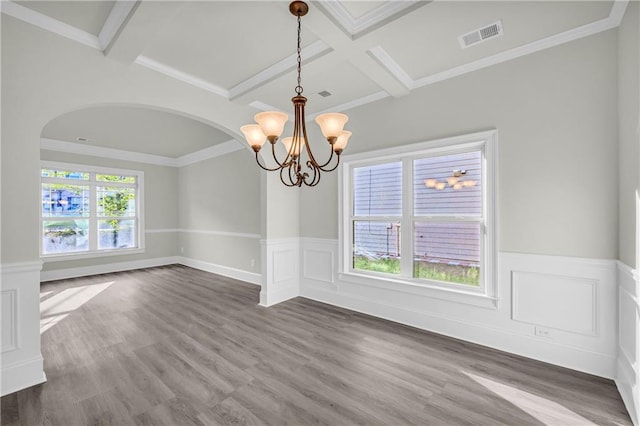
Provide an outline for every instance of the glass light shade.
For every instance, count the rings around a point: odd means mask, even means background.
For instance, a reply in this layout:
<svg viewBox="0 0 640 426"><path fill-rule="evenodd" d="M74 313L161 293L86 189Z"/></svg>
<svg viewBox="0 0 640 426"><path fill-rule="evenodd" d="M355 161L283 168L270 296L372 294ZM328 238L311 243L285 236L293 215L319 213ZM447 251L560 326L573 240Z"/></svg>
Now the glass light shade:
<svg viewBox="0 0 640 426"><path fill-rule="evenodd" d="M294 149L294 152L291 152L291 147L293 143L293 137L289 137L281 139L281 141L284 145L287 151L287 152L296 157L299 157L300 153L301 145L300 143L297 143Z"/></svg>
<svg viewBox="0 0 640 426"><path fill-rule="evenodd" d="M250 146L258 146L262 147L266 140L266 137L262 131L259 125L255 124L248 124L250 125L245 125L240 128L241 131L244 135L246 140Z"/></svg>
<svg viewBox="0 0 640 426"><path fill-rule="evenodd" d="M437 182L434 189L441 190L445 189L446 183L444 182Z"/></svg>
<svg viewBox="0 0 640 426"><path fill-rule="evenodd" d="M339 150L343 150L347 147L348 141L352 134L352 132L348 131L343 131L333 145L333 150L335 151Z"/></svg>
<svg viewBox="0 0 640 426"><path fill-rule="evenodd" d="M466 187L474 187L476 185L476 181L474 180L466 180L461 183Z"/></svg>
<svg viewBox="0 0 640 426"><path fill-rule="evenodd" d="M453 186L454 190L459 190L463 188L463 187L462 183L455 183Z"/></svg>
<svg viewBox="0 0 640 426"><path fill-rule="evenodd" d="M347 115L339 113L326 113L317 116L315 121L319 125L322 132L325 138L334 137L338 137L342 134L344 125L346 124L349 119Z"/></svg>
<svg viewBox="0 0 640 426"><path fill-rule="evenodd" d="M447 178L447 181L450 186L453 186L458 182L459 178L460 177L452 176Z"/></svg>
<svg viewBox="0 0 640 426"><path fill-rule="evenodd" d="M433 188L436 186L437 182L437 180L432 178L429 178L424 181L426 187L429 188Z"/></svg>
<svg viewBox="0 0 640 426"><path fill-rule="evenodd" d="M282 134L285 125L288 119L288 115L285 112L269 111L259 113L254 116L254 120L258 123L263 133L267 136L273 136L278 137Z"/></svg>

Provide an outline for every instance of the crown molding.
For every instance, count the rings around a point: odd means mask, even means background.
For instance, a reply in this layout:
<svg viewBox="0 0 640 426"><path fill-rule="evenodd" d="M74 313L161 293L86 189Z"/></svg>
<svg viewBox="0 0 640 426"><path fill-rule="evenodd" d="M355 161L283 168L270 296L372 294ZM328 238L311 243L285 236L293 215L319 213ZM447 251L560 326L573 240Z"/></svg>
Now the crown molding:
<svg viewBox="0 0 640 426"><path fill-rule="evenodd" d="M229 97L233 99L257 87L282 75L290 70L295 68L297 64L296 60L297 56L294 53L286 58L270 66L262 71L238 84L229 90ZM302 55L305 59L305 63L330 52L334 50L322 40L317 41L302 49Z"/></svg>
<svg viewBox="0 0 640 426"><path fill-rule="evenodd" d="M99 43L104 51L108 48L127 20L131 13L137 6L141 0L117 0L113 6L98 36Z"/></svg>
<svg viewBox="0 0 640 426"><path fill-rule="evenodd" d="M61 36L75 41L98 50L102 50L102 46L97 36L55 19L31 9L20 5L11 1L0 1L0 12Z"/></svg>
<svg viewBox="0 0 640 426"><path fill-rule="evenodd" d="M174 167L181 167L228 154L243 149L242 144L235 140L231 140L176 158L130 151L116 149L82 144L46 138L41 138L40 145L41 149L46 150L113 159L163 166Z"/></svg>
<svg viewBox="0 0 640 426"><path fill-rule="evenodd" d="M200 162L209 159L221 156L240 150L244 149L243 144L234 139L188 154L182 156L175 159L175 167L182 167Z"/></svg>
<svg viewBox="0 0 640 426"><path fill-rule="evenodd" d="M435 83L501 63L556 46L614 28L619 26L624 15L629 0L616 0L613 5L608 17L564 32L560 33L511 49L468 63L440 72L414 80L404 70L380 45L369 50L369 54L385 67L401 83L411 90Z"/></svg>
<svg viewBox="0 0 640 426"><path fill-rule="evenodd" d="M396 19L405 14L429 2L420 0L388 1L364 14L360 17L356 18L346 9L340 1L330 0L319 0L320 9L330 16L353 40L371 31L384 24Z"/></svg>
<svg viewBox="0 0 640 426"><path fill-rule="evenodd" d="M225 98L229 98L229 91L198 77L194 76L142 55L141 55L136 58L135 63L183 82L220 96Z"/></svg>
<svg viewBox="0 0 640 426"><path fill-rule="evenodd" d="M165 166L175 166L176 159L168 157L150 154L122 150L70 142L63 141L45 138L41 138L40 149L62 152L84 155L101 157L113 159L137 162Z"/></svg>

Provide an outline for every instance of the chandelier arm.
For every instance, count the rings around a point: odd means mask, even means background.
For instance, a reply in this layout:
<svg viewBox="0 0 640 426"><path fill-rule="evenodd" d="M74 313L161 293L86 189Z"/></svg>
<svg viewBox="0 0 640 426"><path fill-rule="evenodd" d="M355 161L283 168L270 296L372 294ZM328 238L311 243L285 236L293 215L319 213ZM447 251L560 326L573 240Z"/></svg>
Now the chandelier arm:
<svg viewBox="0 0 640 426"><path fill-rule="evenodd" d="M318 166L320 169L321 170L325 172L330 171L330 170L326 169L324 168L326 167L330 164L333 159L334 155L333 145L331 144L329 144L331 152L329 157L327 161L323 164ZM335 166L332 170L335 170Z"/></svg>
<svg viewBox="0 0 640 426"><path fill-rule="evenodd" d="M309 186L310 187L317 185L319 183L321 175L320 170L317 165L314 165L311 161L307 161L307 167L313 170L313 178L310 183L305 180L305 185Z"/></svg>
<svg viewBox="0 0 640 426"><path fill-rule="evenodd" d="M272 169L267 167L262 164L261 164L257 150L255 153L257 165L258 164L263 170L268 171L276 171L280 169L282 167L277 167Z"/></svg>
<svg viewBox="0 0 640 426"><path fill-rule="evenodd" d="M271 145L272 156L274 160L279 167L273 170L278 170L283 168L287 166L287 162L289 158L288 156L286 157L284 162L281 163L277 158L276 156L275 149L275 144L276 146L275 140Z"/></svg>
<svg viewBox="0 0 640 426"><path fill-rule="evenodd" d="M336 170L340 163L340 156L338 153L336 156L337 158L337 160L336 165L329 169L322 168L327 165L326 164L319 168L324 172L330 172Z"/></svg>
<svg viewBox="0 0 640 426"><path fill-rule="evenodd" d="M281 182L285 185L285 186L290 187L296 186L292 179L291 178L290 174L291 164L289 167L283 168L280 169L280 174L279 172ZM283 177L285 169L288 169L289 171L289 182L285 181L284 177Z"/></svg>

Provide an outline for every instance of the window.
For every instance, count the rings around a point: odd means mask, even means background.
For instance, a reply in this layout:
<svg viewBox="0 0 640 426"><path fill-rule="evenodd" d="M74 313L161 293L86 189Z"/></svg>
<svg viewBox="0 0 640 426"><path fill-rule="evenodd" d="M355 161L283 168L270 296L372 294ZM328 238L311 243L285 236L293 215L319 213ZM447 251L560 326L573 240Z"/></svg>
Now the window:
<svg viewBox="0 0 640 426"><path fill-rule="evenodd" d="M41 169L41 200L42 204L40 225L41 239L41 256L50 260L57 258L64 259L70 256L81 257L140 251L144 248L143 240L142 201L143 173L138 171L107 169L71 164L43 163Z"/></svg>
<svg viewBox="0 0 640 426"><path fill-rule="evenodd" d="M492 131L363 154L348 156L344 159L342 174L341 270L346 277L352 276L369 277L368 282L378 277L386 283L418 285L427 288L477 294L487 296L496 295L493 282L494 254L494 207L495 201L493 163L496 132Z"/></svg>

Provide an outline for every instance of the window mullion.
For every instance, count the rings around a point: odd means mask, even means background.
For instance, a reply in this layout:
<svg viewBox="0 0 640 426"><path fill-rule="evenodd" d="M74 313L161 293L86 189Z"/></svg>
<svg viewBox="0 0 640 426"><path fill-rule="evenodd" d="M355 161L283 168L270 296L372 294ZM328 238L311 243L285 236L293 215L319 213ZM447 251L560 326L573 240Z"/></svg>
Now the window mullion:
<svg viewBox="0 0 640 426"><path fill-rule="evenodd" d="M92 172L90 175L90 207L89 228L89 232L90 236L89 241L90 251L95 252L98 246L98 242L99 234L98 236L97 213L97 194L96 173Z"/></svg>
<svg viewBox="0 0 640 426"><path fill-rule="evenodd" d="M413 222L412 218L413 214L413 165L411 159L404 159L402 165L402 209L401 232L400 240L401 244L400 275L406 278L413 278Z"/></svg>

